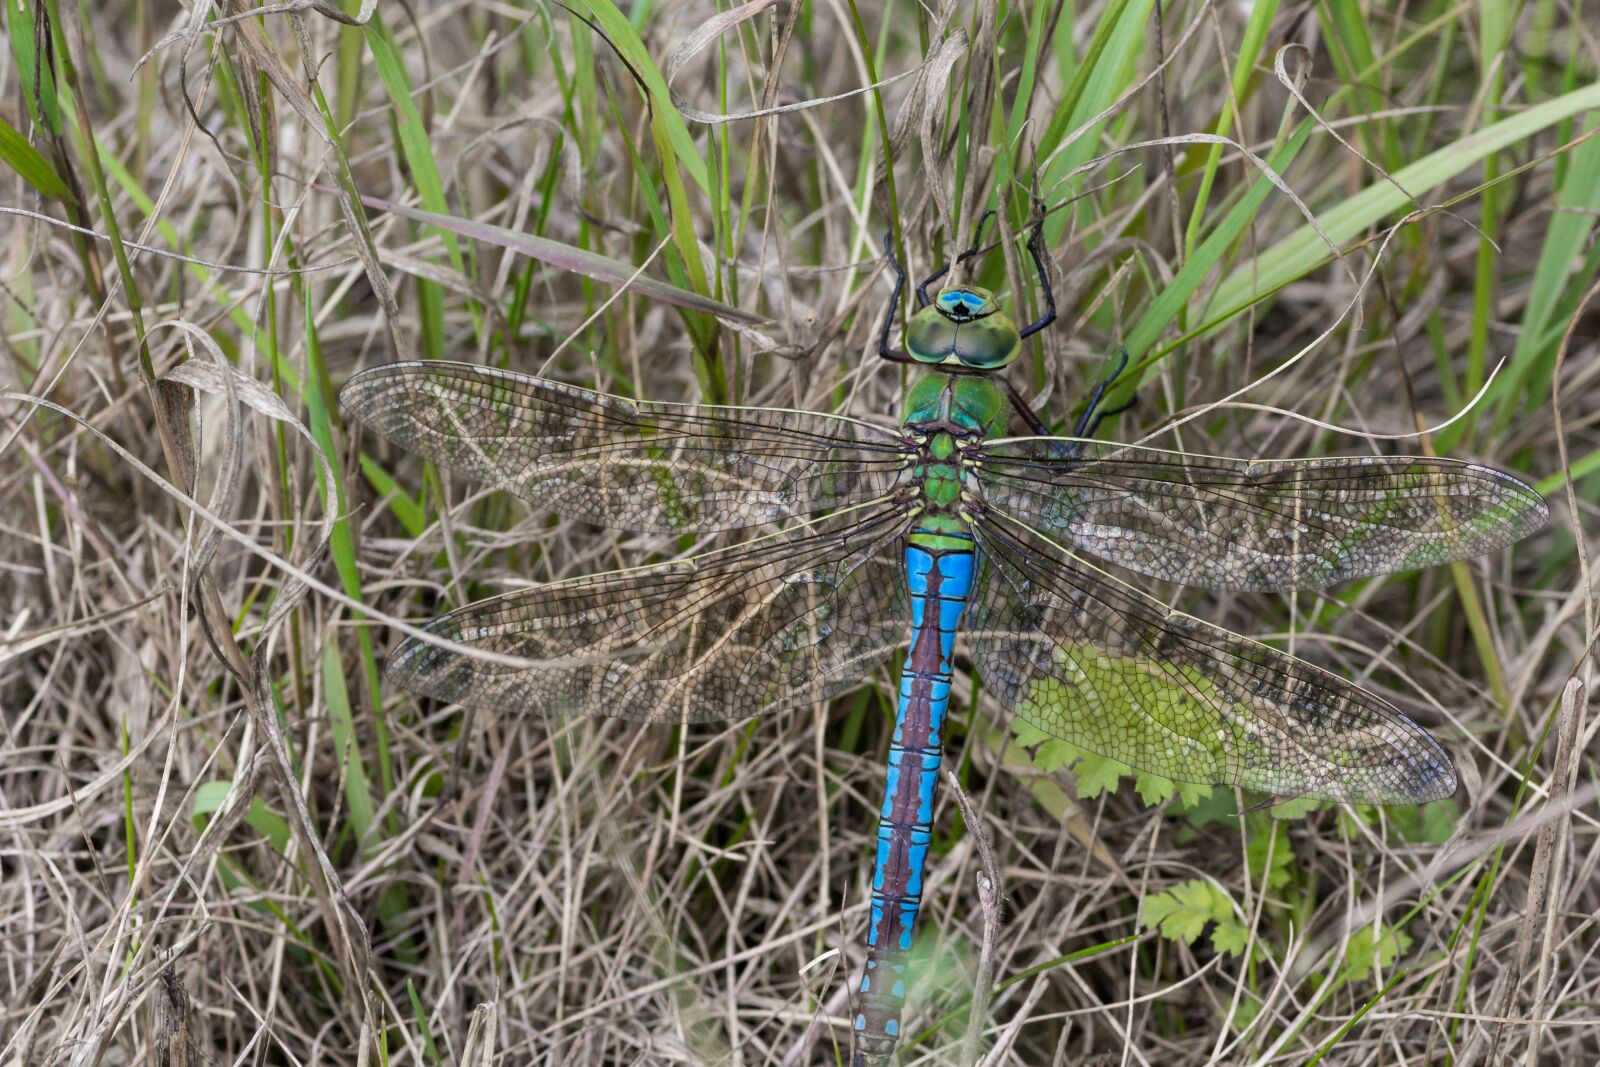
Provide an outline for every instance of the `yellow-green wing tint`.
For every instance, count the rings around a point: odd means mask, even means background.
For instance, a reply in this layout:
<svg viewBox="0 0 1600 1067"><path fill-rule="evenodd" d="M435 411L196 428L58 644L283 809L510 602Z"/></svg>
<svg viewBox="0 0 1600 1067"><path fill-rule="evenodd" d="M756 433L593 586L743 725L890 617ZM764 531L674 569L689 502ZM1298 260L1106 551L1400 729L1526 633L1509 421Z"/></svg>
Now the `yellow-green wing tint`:
<svg viewBox="0 0 1600 1067"><path fill-rule="evenodd" d="M476 602L433 621L425 629L448 646L407 638L391 657L387 671L390 682L442 700L515 713L583 714L660 722L694 722L741 718L824 701L857 685L904 642L909 616L899 557L901 535L912 520L896 506L888 503L851 509L734 547L654 566L576 578ZM534 662L518 668L472 657L474 648Z"/></svg>
<svg viewBox="0 0 1600 1067"><path fill-rule="evenodd" d="M1002 516L988 515L976 522L975 533L984 558L966 630L985 687L1024 720L1050 735L1144 771L1185 782L1236 785L1272 795L1315 797L1350 803L1412 804L1451 795L1457 786L1447 754L1420 726L1380 697L1318 667L1168 607L1072 555L1066 548Z"/></svg>
<svg viewBox="0 0 1600 1067"><path fill-rule="evenodd" d="M1321 588L1348 579L1436 565L1501 549L1545 524L1549 510L1537 492L1511 476L1467 461L1421 457L1246 461L1071 439L1020 438L993 442L980 451L979 476L987 505L1089 554L1132 571L1189 585L1223 589L1272 590Z"/></svg>
<svg viewBox="0 0 1600 1067"><path fill-rule="evenodd" d="M893 431L848 418L782 409L701 406L633 401L538 378L461 363L430 361L384 365L356 374L341 392L341 405L381 436L449 469L510 492L563 517L639 532L701 532L746 527L877 499L889 491L907 464L907 446Z"/></svg>

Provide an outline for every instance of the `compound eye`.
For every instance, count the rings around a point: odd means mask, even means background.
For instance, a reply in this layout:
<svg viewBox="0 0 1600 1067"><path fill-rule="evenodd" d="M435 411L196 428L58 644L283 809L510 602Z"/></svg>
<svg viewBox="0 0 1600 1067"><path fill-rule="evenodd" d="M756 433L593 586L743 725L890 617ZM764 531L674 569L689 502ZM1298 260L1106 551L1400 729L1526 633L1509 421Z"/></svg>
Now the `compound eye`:
<svg viewBox="0 0 1600 1067"><path fill-rule="evenodd" d="M958 325L947 317L942 305L927 307L918 312L909 323L905 337L905 346L910 355L920 363L939 364L955 353Z"/></svg>
<svg viewBox="0 0 1600 1067"><path fill-rule="evenodd" d="M955 354L962 364L975 370L992 370L1005 366L1015 359L1020 346L1019 333L1006 316L997 315L962 324L958 332Z"/></svg>

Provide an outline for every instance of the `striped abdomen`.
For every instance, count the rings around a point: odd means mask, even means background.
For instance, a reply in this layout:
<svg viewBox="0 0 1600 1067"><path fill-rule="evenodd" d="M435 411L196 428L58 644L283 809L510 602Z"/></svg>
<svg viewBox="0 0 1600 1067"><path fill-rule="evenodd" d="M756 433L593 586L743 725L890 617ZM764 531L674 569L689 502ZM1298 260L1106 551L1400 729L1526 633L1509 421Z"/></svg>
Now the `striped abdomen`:
<svg viewBox="0 0 1600 1067"><path fill-rule="evenodd" d="M886 1061L898 1041L908 979L907 967L915 921L920 906L923 872L930 840L933 800L943 748L943 729L951 685L954 636L973 581L974 554L969 536L916 531L908 538L904 555L912 615L912 633L902 675L895 732L889 753L886 789L880 818L871 902L867 960L856 1002L853 1062L859 1067Z"/></svg>

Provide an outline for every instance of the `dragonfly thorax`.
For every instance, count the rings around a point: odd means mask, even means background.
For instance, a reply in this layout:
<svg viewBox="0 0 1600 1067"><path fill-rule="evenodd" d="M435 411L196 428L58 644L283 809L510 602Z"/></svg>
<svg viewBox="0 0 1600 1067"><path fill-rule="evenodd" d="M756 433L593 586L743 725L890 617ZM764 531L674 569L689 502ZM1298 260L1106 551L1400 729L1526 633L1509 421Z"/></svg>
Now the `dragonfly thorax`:
<svg viewBox="0 0 1600 1067"><path fill-rule="evenodd" d="M909 427L916 431L918 458L907 469L907 478L914 500L909 509L917 514L916 531L924 547L971 547L969 503L975 494L981 497L973 468L969 465L970 451L980 439L979 435L953 421L941 421ZM945 537L954 537L961 543L940 541Z"/></svg>
<svg viewBox="0 0 1600 1067"><path fill-rule="evenodd" d="M913 383L905 401L906 414L903 423L907 428L929 435L931 447L933 437L943 430L954 439L978 439L1002 436L1006 430L1008 404L1000 390L987 376L930 373Z"/></svg>

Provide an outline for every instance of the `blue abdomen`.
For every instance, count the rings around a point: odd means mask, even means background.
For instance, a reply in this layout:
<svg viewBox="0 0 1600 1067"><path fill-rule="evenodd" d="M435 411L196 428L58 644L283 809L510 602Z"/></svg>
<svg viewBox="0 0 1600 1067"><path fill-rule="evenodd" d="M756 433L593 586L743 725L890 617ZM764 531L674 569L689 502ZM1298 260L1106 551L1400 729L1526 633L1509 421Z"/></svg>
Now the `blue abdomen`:
<svg viewBox="0 0 1600 1067"><path fill-rule="evenodd" d="M906 967L921 899L923 874L931 835L934 796L942 754L944 724L949 701L955 634L973 582L974 556L969 537L944 533L919 537L920 530L909 537L903 554L912 614L912 631L902 672L895 730L889 752L885 796L880 815L868 935L868 958L857 1001L857 1048L878 1056L891 1052L898 1038L907 982Z"/></svg>

